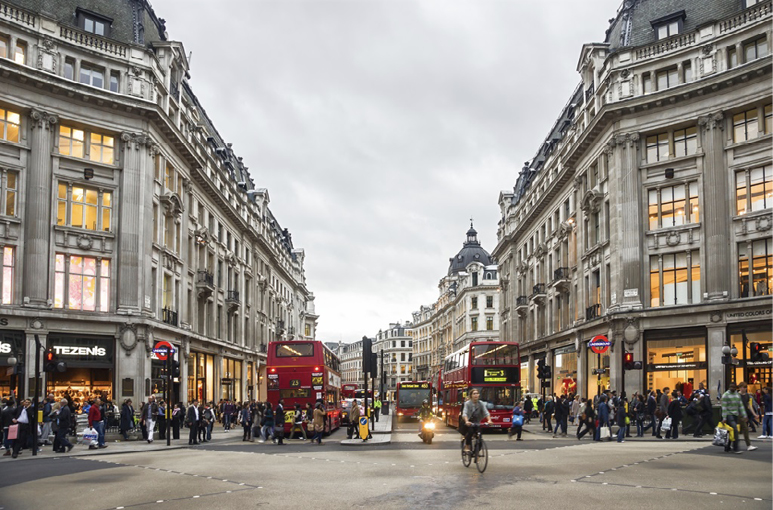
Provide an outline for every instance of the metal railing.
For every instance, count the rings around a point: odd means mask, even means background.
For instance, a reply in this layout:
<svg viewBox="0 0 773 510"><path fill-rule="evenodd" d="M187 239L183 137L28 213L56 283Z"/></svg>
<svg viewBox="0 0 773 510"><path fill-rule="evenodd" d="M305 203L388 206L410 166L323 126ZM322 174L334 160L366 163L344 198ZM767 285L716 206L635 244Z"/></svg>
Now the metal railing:
<svg viewBox="0 0 773 510"><path fill-rule="evenodd" d="M214 275L206 270L197 270L197 283L202 283L214 287Z"/></svg>
<svg viewBox="0 0 773 510"><path fill-rule="evenodd" d="M174 326L178 326L178 312L168 308L162 308L162 320L163 322Z"/></svg>
<svg viewBox="0 0 773 510"><path fill-rule="evenodd" d="M533 286L533 290L532 297L538 295L545 294L546 292L544 283L538 283Z"/></svg>
<svg viewBox="0 0 773 510"><path fill-rule="evenodd" d="M566 267L562 267L557 269L554 271L554 281L564 280L568 280L570 275L569 269Z"/></svg>
<svg viewBox="0 0 773 510"><path fill-rule="evenodd" d="M595 304L586 308L586 320L591 320L600 317L601 313L601 308L600 304Z"/></svg>
<svg viewBox="0 0 773 510"><path fill-rule="evenodd" d="M518 296L516 299L516 306L528 306L528 297L526 296Z"/></svg>
<svg viewBox="0 0 773 510"><path fill-rule="evenodd" d="M226 301L236 302L237 303L240 301L239 296L239 292L234 290L230 290L228 291L227 292Z"/></svg>

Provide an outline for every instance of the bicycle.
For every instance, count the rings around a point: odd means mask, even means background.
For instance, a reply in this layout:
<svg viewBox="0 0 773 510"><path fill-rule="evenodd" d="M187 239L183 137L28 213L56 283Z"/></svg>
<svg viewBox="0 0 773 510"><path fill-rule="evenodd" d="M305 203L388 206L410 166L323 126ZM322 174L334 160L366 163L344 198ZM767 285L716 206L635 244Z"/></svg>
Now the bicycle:
<svg viewBox="0 0 773 510"><path fill-rule="evenodd" d="M472 447L471 451L465 451L465 439L463 437L461 441L461 448L462 462L465 467L469 467L474 460L477 470L482 474L486 469L488 461L488 452L486 444L482 437L480 425L470 425L475 431L472 443Z"/></svg>

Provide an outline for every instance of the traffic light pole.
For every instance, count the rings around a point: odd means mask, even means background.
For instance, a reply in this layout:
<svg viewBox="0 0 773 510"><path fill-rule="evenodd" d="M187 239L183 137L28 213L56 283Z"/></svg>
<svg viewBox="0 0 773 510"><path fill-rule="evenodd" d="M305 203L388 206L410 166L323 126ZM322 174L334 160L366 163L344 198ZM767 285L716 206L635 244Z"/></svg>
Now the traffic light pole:
<svg viewBox="0 0 773 510"><path fill-rule="evenodd" d="M165 393L164 398L165 402L164 411L165 416L166 438L167 446L171 446L170 429L170 415L169 410L171 397L169 399L171 387L170 380L171 375L170 368L170 357L173 355L167 347L167 355L164 364L166 374L165 385Z"/></svg>
<svg viewBox="0 0 773 510"><path fill-rule="evenodd" d="M623 362L622 365L622 375L621 388L620 399L625 398L626 394L625 393L625 386L626 364L626 353L625 349L622 349Z"/></svg>
<svg viewBox="0 0 773 510"><path fill-rule="evenodd" d="M34 407L35 411L32 418L32 441L33 439L32 455L37 457L38 449L38 415L40 410L40 356L41 346L39 336L35 333L35 380L34 403Z"/></svg>

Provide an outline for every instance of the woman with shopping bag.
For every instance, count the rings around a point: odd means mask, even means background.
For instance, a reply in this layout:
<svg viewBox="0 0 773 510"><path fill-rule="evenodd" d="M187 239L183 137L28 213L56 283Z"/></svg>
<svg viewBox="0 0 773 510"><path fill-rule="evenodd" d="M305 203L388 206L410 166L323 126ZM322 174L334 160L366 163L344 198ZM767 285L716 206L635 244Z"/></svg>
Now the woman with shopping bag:
<svg viewBox="0 0 773 510"><path fill-rule="evenodd" d="M661 427L662 430L667 430L665 438L677 439L679 434L678 427L683 418L681 401L678 397L677 391L676 390L671 393L672 399L667 408L667 416ZM668 429L666 429L666 425L668 425Z"/></svg>

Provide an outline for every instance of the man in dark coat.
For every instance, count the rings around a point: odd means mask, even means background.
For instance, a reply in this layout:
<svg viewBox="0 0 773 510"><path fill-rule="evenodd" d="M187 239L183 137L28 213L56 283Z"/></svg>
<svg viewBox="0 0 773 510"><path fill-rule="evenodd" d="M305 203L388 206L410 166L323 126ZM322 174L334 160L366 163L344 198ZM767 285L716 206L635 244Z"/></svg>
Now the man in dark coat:
<svg viewBox="0 0 773 510"><path fill-rule="evenodd" d="M58 426L56 434L55 446L59 448L59 450L54 450L58 453L62 453L65 452L65 448L68 453L74 447L68 440L67 435L69 431L72 414L67 400L63 398L60 402L60 410L57 418L58 422Z"/></svg>
<svg viewBox="0 0 773 510"><path fill-rule="evenodd" d="M200 419L200 415L198 405L198 400L194 400L188 408L186 416L186 424L189 428L189 445L194 445L199 444L198 439L198 428Z"/></svg>
<svg viewBox="0 0 773 510"><path fill-rule="evenodd" d="M25 447L30 433L30 429L34 410L29 399L25 399L20 406L17 407L13 414L12 423L18 426L17 435L16 439L14 440L12 457L17 458L21 449Z"/></svg>
<svg viewBox="0 0 773 510"><path fill-rule="evenodd" d="M120 430L124 438L124 440L128 441L128 431L134 429L134 411L131 400L127 399L122 406L120 417Z"/></svg>
<svg viewBox="0 0 773 510"><path fill-rule="evenodd" d="M5 403L5 404L0 415L0 421L2 425L3 437L3 446L5 449L3 456L11 456L12 444L12 440L7 439L8 431L9 427L12 423L13 418L16 408L16 404L14 398L9 398Z"/></svg>

